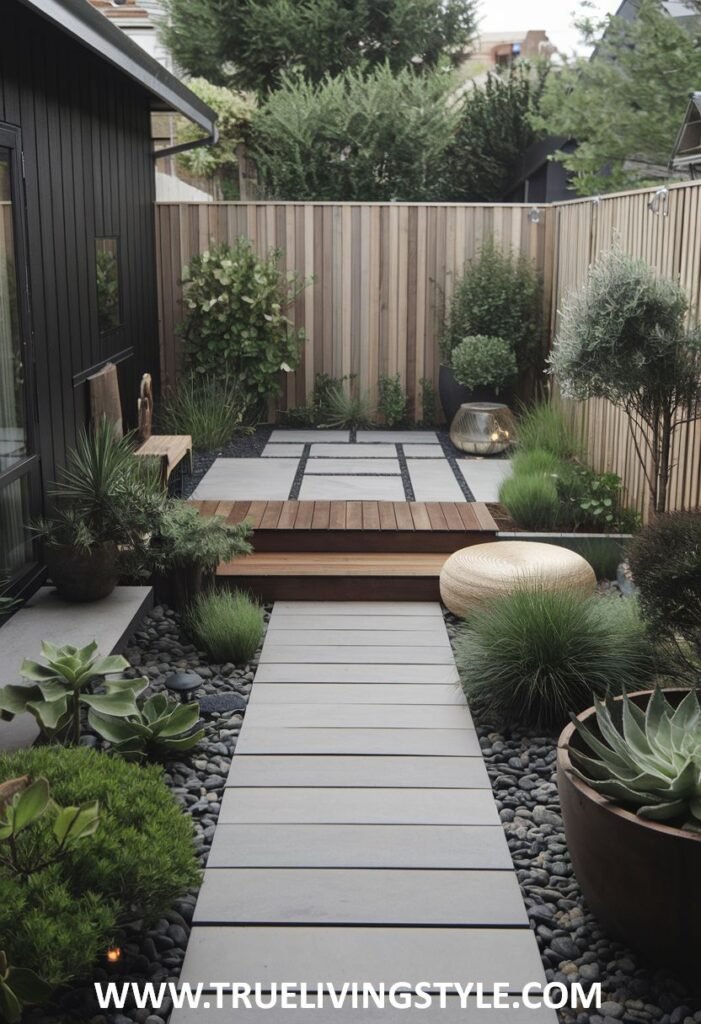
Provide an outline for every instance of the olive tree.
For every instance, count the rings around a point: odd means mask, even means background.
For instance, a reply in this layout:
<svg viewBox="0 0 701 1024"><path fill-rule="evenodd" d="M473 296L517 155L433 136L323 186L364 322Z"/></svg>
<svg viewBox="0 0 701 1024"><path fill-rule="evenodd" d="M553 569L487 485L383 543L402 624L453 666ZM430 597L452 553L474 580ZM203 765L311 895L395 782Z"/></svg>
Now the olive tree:
<svg viewBox="0 0 701 1024"><path fill-rule="evenodd" d="M550 358L551 370L560 382L564 395L578 399L605 398L626 412L635 449L650 488L650 506L653 513L666 511L669 503L669 485L675 432L701 416L701 335L697 329L686 327L688 300L678 282L658 278L648 264L614 249L605 253L591 268L584 287L570 296L562 309L560 329Z"/></svg>

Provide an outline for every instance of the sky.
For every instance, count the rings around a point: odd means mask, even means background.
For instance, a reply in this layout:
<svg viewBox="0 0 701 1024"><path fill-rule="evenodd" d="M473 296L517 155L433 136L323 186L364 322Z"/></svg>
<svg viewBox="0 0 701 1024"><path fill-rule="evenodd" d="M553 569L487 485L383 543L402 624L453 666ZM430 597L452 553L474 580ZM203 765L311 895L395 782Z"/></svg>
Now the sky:
<svg viewBox="0 0 701 1024"><path fill-rule="evenodd" d="M571 25L578 6L578 0L482 0L480 7L481 19L481 28L485 31L503 31L537 29L545 29L553 43L561 50L569 53L578 48L578 34ZM590 15L613 13L620 5L620 0L594 0Z"/></svg>

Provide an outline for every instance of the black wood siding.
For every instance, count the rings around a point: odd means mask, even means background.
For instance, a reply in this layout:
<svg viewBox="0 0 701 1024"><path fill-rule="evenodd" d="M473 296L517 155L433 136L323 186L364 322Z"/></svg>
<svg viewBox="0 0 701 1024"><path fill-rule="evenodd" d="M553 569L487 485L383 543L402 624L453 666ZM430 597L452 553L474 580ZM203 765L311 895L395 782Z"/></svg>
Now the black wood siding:
<svg viewBox="0 0 701 1024"><path fill-rule="evenodd" d="M151 146L149 96L136 84L13 0L3 0L0 33L0 120L21 128L25 165L26 219L39 434L38 445L44 486L52 480L90 411L85 372L130 348L134 354L120 363L122 402L127 422L134 422L138 383L144 370L158 376L158 346L154 234L154 174ZM95 236L119 237L122 327L101 336L97 328Z"/></svg>

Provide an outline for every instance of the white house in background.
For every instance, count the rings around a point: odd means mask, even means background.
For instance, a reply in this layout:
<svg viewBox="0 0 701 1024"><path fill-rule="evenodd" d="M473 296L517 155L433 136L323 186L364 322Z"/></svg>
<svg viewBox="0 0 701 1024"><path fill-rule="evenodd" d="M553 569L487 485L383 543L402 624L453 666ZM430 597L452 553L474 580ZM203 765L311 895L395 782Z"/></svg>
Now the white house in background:
<svg viewBox="0 0 701 1024"><path fill-rule="evenodd" d="M166 16L161 0L86 0L170 72L181 78L170 51L159 38L159 24ZM156 164L156 197L158 201L176 202L181 201L205 202L212 201L213 195L201 181L193 182L187 172L179 165L174 157L167 157ZM152 119L152 130L155 149L161 149L174 145L176 141L176 116L169 114L153 114Z"/></svg>

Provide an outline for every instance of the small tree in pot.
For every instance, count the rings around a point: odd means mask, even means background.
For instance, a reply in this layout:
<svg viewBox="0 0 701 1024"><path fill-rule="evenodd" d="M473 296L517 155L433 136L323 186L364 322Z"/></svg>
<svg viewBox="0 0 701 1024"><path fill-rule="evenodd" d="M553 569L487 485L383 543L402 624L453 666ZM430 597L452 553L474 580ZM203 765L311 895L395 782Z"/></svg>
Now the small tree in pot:
<svg viewBox="0 0 701 1024"><path fill-rule="evenodd" d="M586 285L572 296L563 309L561 325L550 361L552 370L560 382L565 395L576 399L605 398L625 411L635 449L649 486L651 512L665 512L669 504L669 486L675 431L701 417L701 334L684 326L689 301L678 283L658 278L647 264L615 249L605 254L590 270Z"/></svg>

